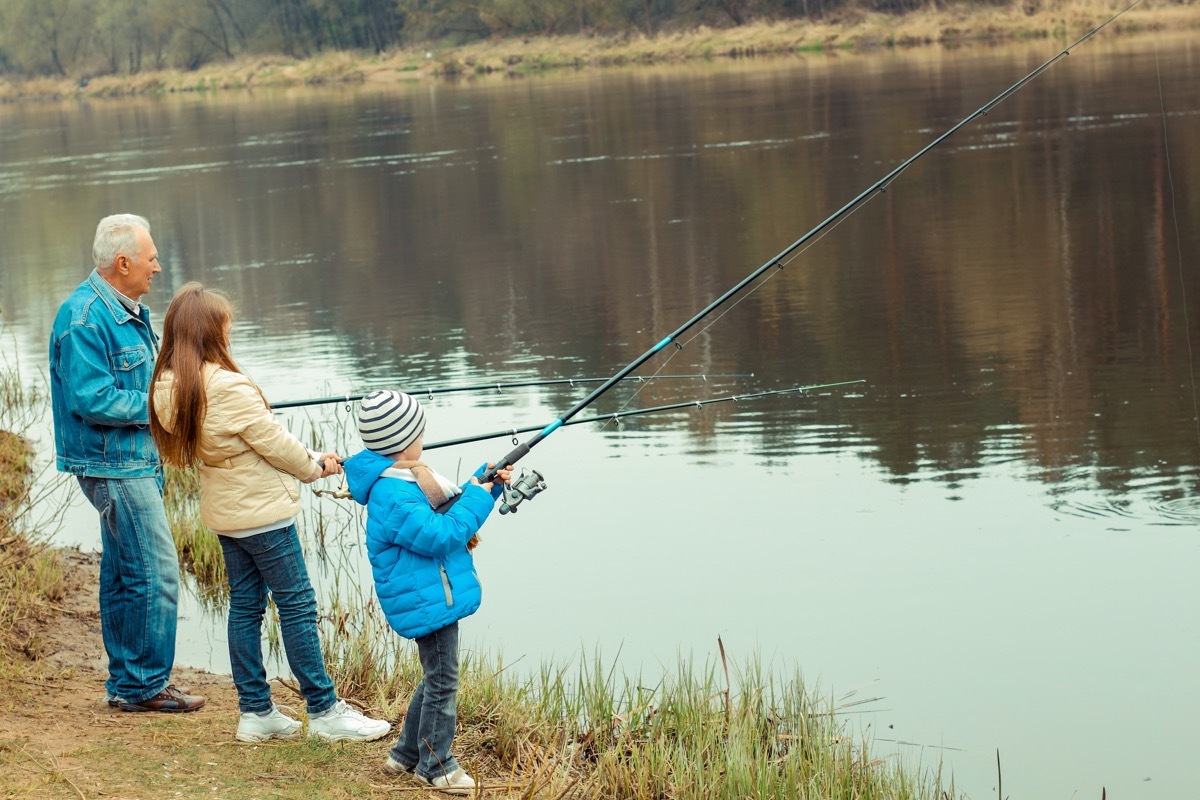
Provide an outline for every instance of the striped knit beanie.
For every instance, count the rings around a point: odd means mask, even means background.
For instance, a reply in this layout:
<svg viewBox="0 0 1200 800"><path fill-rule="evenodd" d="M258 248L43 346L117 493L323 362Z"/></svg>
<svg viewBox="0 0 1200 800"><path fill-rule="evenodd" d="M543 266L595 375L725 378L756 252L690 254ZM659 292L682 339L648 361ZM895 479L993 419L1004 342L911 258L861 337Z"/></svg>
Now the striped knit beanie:
<svg viewBox="0 0 1200 800"><path fill-rule="evenodd" d="M358 431L366 448L380 455L391 456L403 451L423 433L425 426L425 413L415 398L405 393L389 390L376 390L362 398L357 417Z"/></svg>

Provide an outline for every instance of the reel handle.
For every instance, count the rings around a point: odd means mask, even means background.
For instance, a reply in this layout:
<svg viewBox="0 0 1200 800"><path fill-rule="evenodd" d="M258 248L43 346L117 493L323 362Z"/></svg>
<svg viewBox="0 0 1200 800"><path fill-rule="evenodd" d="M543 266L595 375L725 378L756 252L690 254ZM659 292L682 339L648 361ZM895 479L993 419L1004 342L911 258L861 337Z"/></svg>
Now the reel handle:
<svg viewBox="0 0 1200 800"><path fill-rule="evenodd" d="M546 489L547 485L541 473L536 470L528 470L522 469L520 476L505 487L501 494L502 502L499 508L499 514L516 513L520 504L525 500L531 500Z"/></svg>

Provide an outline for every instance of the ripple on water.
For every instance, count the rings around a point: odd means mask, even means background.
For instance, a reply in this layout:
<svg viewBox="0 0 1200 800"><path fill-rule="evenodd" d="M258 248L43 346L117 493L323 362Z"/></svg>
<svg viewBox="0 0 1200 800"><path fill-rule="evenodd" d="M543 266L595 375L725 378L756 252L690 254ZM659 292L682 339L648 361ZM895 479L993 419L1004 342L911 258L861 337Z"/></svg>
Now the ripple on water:
<svg viewBox="0 0 1200 800"><path fill-rule="evenodd" d="M1057 512L1071 516L1090 519L1095 518L1112 518L1133 519L1141 516L1131 509L1128 501L1105 498L1099 498L1086 502L1072 500L1062 500L1052 503L1051 507Z"/></svg>
<svg viewBox="0 0 1200 800"><path fill-rule="evenodd" d="M1157 503L1152 506L1154 512L1168 524L1188 524L1193 525L1200 524L1200 497L1190 496Z"/></svg>
<svg viewBox="0 0 1200 800"><path fill-rule="evenodd" d="M1086 502L1074 500L1061 500L1052 504L1054 510L1065 515L1090 519L1118 519L1137 520L1153 525L1200 525L1200 497L1186 497L1164 501L1149 501L1114 498L1110 499L1097 499Z"/></svg>

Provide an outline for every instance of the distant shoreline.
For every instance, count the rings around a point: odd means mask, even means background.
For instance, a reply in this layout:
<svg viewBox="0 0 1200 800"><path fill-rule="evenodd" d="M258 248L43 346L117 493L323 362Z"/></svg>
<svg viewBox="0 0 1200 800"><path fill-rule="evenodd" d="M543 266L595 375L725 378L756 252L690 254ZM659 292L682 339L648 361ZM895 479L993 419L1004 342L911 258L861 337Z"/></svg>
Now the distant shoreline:
<svg viewBox="0 0 1200 800"><path fill-rule="evenodd" d="M381 54L346 52L323 53L303 60L279 55L248 55L191 71L168 70L127 75L14 78L0 77L0 102L53 101L75 98L151 96L182 92L219 92L250 89L360 84L373 86L496 75L540 74L557 70L586 70L617 66L655 65L704 60L797 54L845 53L930 47L954 48L1011 42L1052 41L1066 46L1127 5L1069 0L1052 8L1032 0L1020 4L989 8L920 10L901 15L849 13L822 21L759 22L725 29L703 28L655 35L593 36L580 35L492 39L456 47L430 42ZM1138 5L1099 34L1106 37L1149 32L1176 32L1200 29L1200 5Z"/></svg>

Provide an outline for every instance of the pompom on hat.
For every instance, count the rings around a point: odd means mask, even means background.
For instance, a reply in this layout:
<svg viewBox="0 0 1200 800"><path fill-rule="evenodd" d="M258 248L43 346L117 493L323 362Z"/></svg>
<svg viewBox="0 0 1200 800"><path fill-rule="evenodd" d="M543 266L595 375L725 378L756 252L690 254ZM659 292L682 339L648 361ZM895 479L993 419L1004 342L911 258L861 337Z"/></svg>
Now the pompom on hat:
<svg viewBox="0 0 1200 800"><path fill-rule="evenodd" d="M366 448L380 455L391 456L403 451L419 438L425 427L425 414L419 402L411 395L391 390L376 390L362 398L357 417L358 432Z"/></svg>

